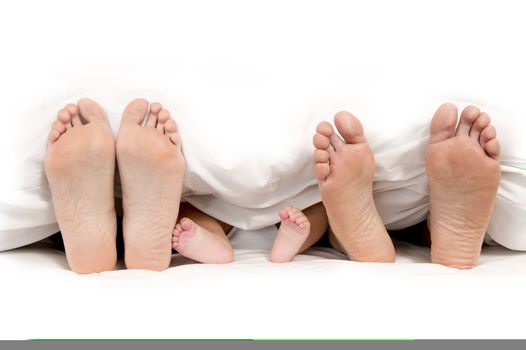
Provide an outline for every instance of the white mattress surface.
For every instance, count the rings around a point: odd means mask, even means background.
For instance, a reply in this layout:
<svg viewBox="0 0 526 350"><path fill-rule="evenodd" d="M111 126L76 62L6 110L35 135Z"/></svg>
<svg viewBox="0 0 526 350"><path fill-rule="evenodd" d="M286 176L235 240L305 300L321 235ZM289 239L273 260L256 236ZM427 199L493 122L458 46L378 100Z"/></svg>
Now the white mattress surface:
<svg viewBox="0 0 526 350"><path fill-rule="evenodd" d="M163 272L119 269L115 271L82 276L69 271L64 255L45 244L0 253L1 298L0 339L71 338L503 338L520 338L525 336L526 254L507 250L497 246L484 248L479 266L469 271L460 271L429 263L428 249L403 243L397 244L397 264L356 263L344 259L328 248L312 249L286 264L271 264L267 258L269 245L276 230L268 228L260 231L236 231L232 238L237 260L229 265L207 265L194 263L175 254L170 268Z"/></svg>

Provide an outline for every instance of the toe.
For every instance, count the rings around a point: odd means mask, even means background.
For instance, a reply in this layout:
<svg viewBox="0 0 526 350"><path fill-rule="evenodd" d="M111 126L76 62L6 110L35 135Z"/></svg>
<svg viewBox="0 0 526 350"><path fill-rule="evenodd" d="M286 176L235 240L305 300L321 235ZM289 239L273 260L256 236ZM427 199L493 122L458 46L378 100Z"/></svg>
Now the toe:
<svg viewBox="0 0 526 350"><path fill-rule="evenodd" d="M180 221L180 225L182 229L186 231L190 230L193 226L194 224L192 220L187 218L182 218Z"/></svg>
<svg viewBox="0 0 526 350"><path fill-rule="evenodd" d="M329 152L325 150L317 149L314 152L314 161L317 163L327 163L329 160Z"/></svg>
<svg viewBox="0 0 526 350"><path fill-rule="evenodd" d="M478 117L474 123L470 131L470 137L474 139L475 141L479 142L481 131L488 127L491 121L489 115L483 112Z"/></svg>
<svg viewBox="0 0 526 350"><path fill-rule="evenodd" d="M330 145L330 141L328 137L320 133L316 133L313 137L313 145L318 149L326 150L328 149Z"/></svg>
<svg viewBox="0 0 526 350"><path fill-rule="evenodd" d="M163 133L165 133L165 125L167 121L171 118L169 111L165 109L161 110L163 111L160 111L158 119L157 130Z"/></svg>
<svg viewBox="0 0 526 350"><path fill-rule="evenodd" d="M72 125L74 126L78 126L82 125L82 121L81 121L78 107L74 104L68 104L65 108L70 114L72 118Z"/></svg>
<svg viewBox="0 0 526 350"><path fill-rule="evenodd" d="M177 126L175 121L171 118L170 118L165 122L164 126L164 130L165 134L169 137L172 143L177 146L180 146L180 137L177 131Z"/></svg>
<svg viewBox="0 0 526 350"><path fill-rule="evenodd" d="M297 223L300 218L305 217L303 213L299 210L298 209L295 213L294 211L293 217L296 221Z"/></svg>
<svg viewBox="0 0 526 350"><path fill-rule="evenodd" d="M53 143L53 142L57 141L61 134L60 132L59 132L55 129L51 129L48 135L48 141L49 143Z"/></svg>
<svg viewBox="0 0 526 350"><path fill-rule="evenodd" d="M366 140L364 133L363 127L361 123L358 119L348 112L343 111L336 114L334 118L335 125L338 131L345 141L346 143L351 144L363 143L367 141Z"/></svg>
<svg viewBox="0 0 526 350"><path fill-rule="evenodd" d="M329 176L330 172L330 167L328 163L319 163L315 165L315 176L318 181L323 181Z"/></svg>
<svg viewBox="0 0 526 350"><path fill-rule="evenodd" d="M92 100L87 98L82 98L84 99L79 100L78 105L77 103L80 117L85 119L86 121L91 122L106 121L106 116L105 112L99 104Z"/></svg>
<svg viewBox="0 0 526 350"><path fill-rule="evenodd" d="M294 207L289 207L289 212L291 213L295 213L299 212L299 209L298 209Z"/></svg>
<svg viewBox="0 0 526 350"><path fill-rule="evenodd" d="M480 110L475 106L467 106L462 112L459 123L456 133L457 136L469 136L470 131L474 123L480 114Z"/></svg>
<svg viewBox="0 0 526 350"><path fill-rule="evenodd" d="M63 123L58 120L57 120L52 124L51 128L54 129L60 133L58 134L61 134L66 131L66 127Z"/></svg>
<svg viewBox="0 0 526 350"><path fill-rule="evenodd" d="M177 132L177 128L176 123L173 119L168 119L165 124L165 131L168 135L169 134Z"/></svg>
<svg viewBox="0 0 526 350"><path fill-rule="evenodd" d="M179 134L175 133L170 133L172 134L169 134L170 139L173 144L177 146L180 146L180 138Z"/></svg>
<svg viewBox="0 0 526 350"><path fill-rule="evenodd" d="M499 141L495 138L487 142L484 148L487 155L495 160L498 160L500 156L500 145Z"/></svg>
<svg viewBox="0 0 526 350"><path fill-rule="evenodd" d="M455 127L457 122L458 111L456 106L450 103L445 103L438 108L433 117L430 126L430 132L429 143L435 143L444 141L452 136Z"/></svg>
<svg viewBox="0 0 526 350"><path fill-rule="evenodd" d="M301 217L296 220L298 224L302 224L308 222L308 220L306 216L303 216Z"/></svg>
<svg viewBox="0 0 526 350"><path fill-rule="evenodd" d="M319 123L316 130L319 133L327 137L330 137L334 132L334 130L331 124L325 121L322 121L324 122Z"/></svg>
<svg viewBox="0 0 526 350"><path fill-rule="evenodd" d="M491 140L496 138L496 129L491 125L488 126L481 131L480 138L480 144L484 147L486 147L486 144Z"/></svg>
<svg viewBox="0 0 526 350"><path fill-rule="evenodd" d="M279 216L282 221L287 219L289 216L287 208L282 208L279 212Z"/></svg>
<svg viewBox="0 0 526 350"><path fill-rule="evenodd" d="M341 147L345 145L345 143L343 139L338 135L335 133L333 133L329 138L331 144L335 151L338 151Z"/></svg>
<svg viewBox="0 0 526 350"><path fill-rule="evenodd" d="M150 110L148 116L147 121L145 125L147 127L151 127L155 128L157 125L158 115L162 108L161 104L160 104L156 102L150 105Z"/></svg>
<svg viewBox="0 0 526 350"><path fill-rule="evenodd" d="M130 124L141 125L148 112L148 102L144 99L135 99L129 103L126 107L123 112L122 121L123 124ZM79 104L80 107L80 101Z"/></svg>
<svg viewBox="0 0 526 350"><path fill-rule="evenodd" d="M71 120L71 116L69 112L65 109L61 109L58 113L57 115L57 119L64 125L66 129L70 129L72 127Z"/></svg>

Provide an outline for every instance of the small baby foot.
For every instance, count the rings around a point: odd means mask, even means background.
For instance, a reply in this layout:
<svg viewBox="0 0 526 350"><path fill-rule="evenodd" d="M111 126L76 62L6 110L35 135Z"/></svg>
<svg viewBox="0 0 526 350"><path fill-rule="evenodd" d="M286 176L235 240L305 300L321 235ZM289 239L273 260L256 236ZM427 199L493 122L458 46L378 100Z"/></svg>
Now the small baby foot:
<svg viewBox="0 0 526 350"><path fill-rule="evenodd" d="M57 118L52 125L48 138L48 146L44 163L45 170L51 192L55 212L64 242L67 260L71 269L78 273L88 273L112 270L116 263L116 217L114 203L115 143L104 110L95 102L89 99L82 99L76 104L70 104L58 112Z"/></svg>
<svg viewBox="0 0 526 350"><path fill-rule="evenodd" d="M495 128L490 125L490 117L474 106L469 106L464 109L457 127L458 112L455 105L445 104L438 108L431 122L430 129L430 137L426 160L426 170L430 187L430 213L428 223L431 235L431 256L433 262L456 268L466 269L475 266L479 258L484 235L490 219L500 180L500 166L499 162L500 146L496 136Z"/></svg>
<svg viewBox="0 0 526 350"><path fill-rule="evenodd" d="M123 235L125 246L125 263L128 269L162 270L168 267L171 259L171 234L178 215L185 164L181 149L181 144L175 121L171 117L169 112L158 103L149 104L145 99L136 99L128 104L123 113L122 120L116 143L116 151L123 198Z"/></svg>
<svg viewBox="0 0 526 350"><path fill-rule="evenodd" d="M298 209L291 207L284 207L279 212L281 222L278 233L274 241L270 254L270 259L272 262L279 263L288 262L292 260L297 254L309 235L310 231L310 223L307 217Z"/></svg>
<svg viewBox="0 0 526 350"><path fill-rule="evenodd" d="M375 162L373 153L364 135L363 128L359 120L349 113L345 112L339 112L334 119L336 127L343 138L336 134L331 124L325 122L319 123L313 142L316 149L314 153L315 171L323 203L327 211L330 228L346 253L351 260L366 262L393 262L395 258L394 248L375 206L373 196L372 187L375 171Z"/></svg>
<svg viewBox="0 0 526 350"><path fill-rule="evenodd" d="M186 257L199 262L217 264L230 263L234 261L234 256L232 248L229 243L215 234L197 225L190 219L186 218L182 218L179 224L176 225L173 231L172 242L172 247L180 254Z"/></svg>

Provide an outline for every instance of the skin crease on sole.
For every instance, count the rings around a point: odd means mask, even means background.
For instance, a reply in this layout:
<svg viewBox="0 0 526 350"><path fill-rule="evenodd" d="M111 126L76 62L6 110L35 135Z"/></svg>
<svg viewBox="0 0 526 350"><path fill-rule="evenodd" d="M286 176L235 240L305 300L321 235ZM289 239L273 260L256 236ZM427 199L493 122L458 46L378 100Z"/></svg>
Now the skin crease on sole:
<svg viewBox="0 0 526 350"><path fill-rule="evenodd" d="M478 261L484 236L489 222L500 181L500 146L489 116L474 106L468 106L462 112L457 127L458 113L456 106L451 104L444 104L438 108L431 122L429 143L426 158L426 171L430 187L430 210L428 225L431 236L431 252L432 262L455 268L466 269L474 267Z"/></svg>
<svg viewBox="0 0 526 350"><path fill-rule="evenodd" d="M311 226L310 222L303 212L296 208L292 207L285 207L280 210L279 214L281 221L277 236L274 240L270 255L270 261L278 263L289 262L296 256L309 235Z"/></svg>
<svg viewBox="0 0 526 350"><path fill-rule="evenodd" d="M158 103L149 104L145 99L136 99L128 104L124 111L120 128L116 142L116 152L122 189L123 217L123 234L125 246L125 265L130 269L164 270L168 267L171 259L172 233L178 215L185 167L185 162L181 150L181 143L176 124L169 112Z"/></svg>
<svg viewBox="0 0 526 350"><path fill-rule="evenodd" d="M318 125L313 141L315 148L314 154L315 172L324 205L327 211L330 227L340 246L351 260L365 262L394 262L395 258L394 246L377 211L373 198L372 185L375 172L375 162L373 153L365 137L362 125L359 120L348 112L338 112L334 119L335 125L341 136L336 133L330 123L323 122Z"/></svg>
<svg viewBox="0 0 526 350"><path fill-rule="evenodd" d="M57 118L52 124L48 139L48 145L44 165L50 188L56 217L63 237L68 263L71 269L78 273L90 273L107 271L114 269L116 262L116 218L114 202L115 143L104 110L94 101L82 98L77 104L69 104L58 112Z"/></svg>

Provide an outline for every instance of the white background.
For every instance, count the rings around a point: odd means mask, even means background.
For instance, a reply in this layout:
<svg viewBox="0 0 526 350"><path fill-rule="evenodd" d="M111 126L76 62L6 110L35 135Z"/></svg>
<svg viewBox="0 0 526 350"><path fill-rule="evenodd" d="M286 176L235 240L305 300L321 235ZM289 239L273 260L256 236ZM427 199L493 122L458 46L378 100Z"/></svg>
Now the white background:
<svg viewBox="0 0 526 350"><path fill-rule="evenodd" d="M0 6L0 100L2 104L0 146L5 152L23 130L15 128L21 115L51 99L58 100L110 82L113 87L138 88L166 88L179 79L186 82L189 90L198 91L202 81L216 81L217 97L233 103L244 96L228 96L221 86L265 86L257 91L295 91L299 94L326 93L336 88L358 90L365 95L410 101L417 96L436 93L479 102L488 99L494 104L518 107L524 102L526 13L519 1L258 1L62 1L3 1ZM328 324L320 324L320 336L334 336L330 324L339 324L339 332L349 316L342 314L340 319L334 319ZM253 332L246 324L241 333L233 332L229 335L243 337ZM496 324L493 336L510 335ZM204 336L221 336L205 329L198 332ZM250 302L248 297L239 295L239 302ZM260 329L257 336L273 336ZM480 294L481 309L487 298ZM8 151L1 157L17 157ZM265 104L268 100L262 95L259 103ZM422 324L421 334L427 334ZM470 334L479 336L473 328ZM152 74L144 74L146 67ZM229 312L223 305L220 310Z"/></svg>

